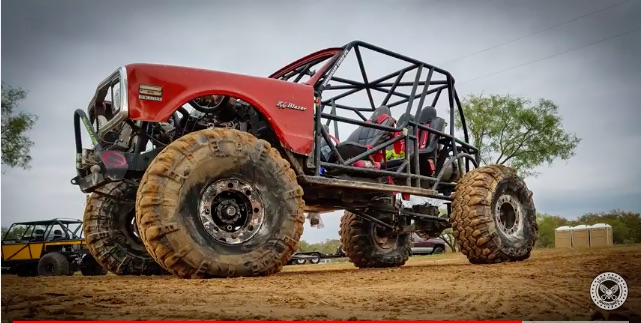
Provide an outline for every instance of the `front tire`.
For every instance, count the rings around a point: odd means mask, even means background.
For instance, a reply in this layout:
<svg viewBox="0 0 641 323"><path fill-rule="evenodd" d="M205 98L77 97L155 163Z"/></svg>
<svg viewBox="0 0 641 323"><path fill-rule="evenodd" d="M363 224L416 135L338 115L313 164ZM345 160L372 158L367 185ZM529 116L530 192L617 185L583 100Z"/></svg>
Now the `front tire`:
<svg viewBox="0 0 641 323"><path fill-rule="evenodd" d="M535 243L538 229L536 221L536 212L531 193L522 178L518 177L514 169L501 165L482 166L467 173L458 183L453 196L451 221L454 235L459 243L462 253L466 255L469 261L474 264L484 264L524 260L530 257L531 251Z"/></svg>
<svg viewBox="0 0 641 323"><path fill-rule="evenodd" d="M378 268L399 267L404 265L408 259L411 252L410 234L394 234L382 227L362 218L351 212L345 211L341 219L340 228L340 239L346 255L357 268Z"/></svg>
<svg viewBox="0 0 641 323"><path fill-rule="evenodd" d="M297 249L304 222L304 210L303 191L297 182L295 173L290 166L268 142L258 139L251 134L231 129L207 129L185 135L167 146L154 160L145 173L138 191L136 207L137 221L145 246L154 259L171 273L182 278L199 278L265 276L279 272Z"/></svg>
<svg viewBox="0 0 641 323"><path fill-rule="evenodd" d="M88 249L93 257L100 266L117 275L160 275L165 272L148 253L138 235L137 229L132 225L135 218L135 210L134 201L136 193L136 187L123 182L108 183L90 196L85 210L83 228Z"/></svg>
<svg viewBox="0 0 641 323"><path fill-rule="evenodd" d="M70 264L67 258L63 254L56 252L50 252L41 257L38 263L37 272L39 276L65 276L69 275L70 269Z"/></svg>

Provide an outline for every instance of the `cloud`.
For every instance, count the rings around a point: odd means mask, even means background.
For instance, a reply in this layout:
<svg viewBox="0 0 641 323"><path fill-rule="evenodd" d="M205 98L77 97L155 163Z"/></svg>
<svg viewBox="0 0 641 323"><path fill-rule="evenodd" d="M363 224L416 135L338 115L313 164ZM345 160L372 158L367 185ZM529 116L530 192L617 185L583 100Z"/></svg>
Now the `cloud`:
<svg viewBox="0 0 641 323"><path fill-rule="evenodd" d="M435 64L452 60L611 5L613 1L577 0L560 2L528 1L406 1L395 5L382 1L363 1L311 3L275 1L232 4L220 1L190 1L188 6L176 1L139 0L134 2L121 0L100 2L64 1L3 0L2 21L2 79L10 84L28 89L29 95L22 108L41 116L32 134L34 142L32 171L8 169L2 177L2 224L55 217L82 217L84 195L68 181L75 175L72 118L73 109L85 108L97 84L119 65L135 62L147 62L191 66L257 75L266 75L295 59L317 49L342 45L354 39L360 39ZM541 58L611 35L640 26L641 2L628 2L611 9L503 46L443 65L456 76L460 96L470 93L514 93L534 98L545 97L559 104L567 128L583 138L575 157L568 162L558 161L551 167L542 167L540 177L528 179L539 211L572 217L591 211L619 208L641 211L639 186L641 171L636 162L641 141L637 126L641 121L641 73L638 68L641 55L641 36L638 32L474 81L465 81ZM324 215L325 229L312 229L307 225L303 238L312 242L337 237L340 212Z"/></svg>

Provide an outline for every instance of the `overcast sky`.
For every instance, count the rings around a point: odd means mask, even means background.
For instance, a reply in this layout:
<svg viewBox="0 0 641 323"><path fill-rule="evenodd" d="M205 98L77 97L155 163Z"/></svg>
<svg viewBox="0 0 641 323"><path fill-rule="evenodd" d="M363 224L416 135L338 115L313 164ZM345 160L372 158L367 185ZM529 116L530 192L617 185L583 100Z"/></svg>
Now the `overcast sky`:
<svg viewBox="0 0 641 323"><path fill-rule="evenodd" d="M542 97L552 100L560 106L566 128L583 139L572 160L540 168L540 177L527 179L539 211L572 218L587 212L607 211L614 208L641 211L641 168L637 159L641 145L641 20L641 0L575 0L361 1L305 1L177 1L140 0L80 1L3 0L2 5L2 81L29 90L29 95L20 108L39 115L39 120L31 135L35 143L31 170L3 169L1 215L2 227L16 221L65 217L82 218L84 195L68 181L75 175L72 115L74 109L86 107L98 83L119 66L135 62L159 63L190 66L263 76L310 52L360 39L451 70L457 80L459 94L488 93L524 95L535 100ZM303 240L315 241L338 237L339 215L329 214L324 217L325 229L312 229L306 224ZM453 62L444 63L588 14L622 2L616 6L546 31ZM558 53L637 29L630 33L562 54Z"/></svg>

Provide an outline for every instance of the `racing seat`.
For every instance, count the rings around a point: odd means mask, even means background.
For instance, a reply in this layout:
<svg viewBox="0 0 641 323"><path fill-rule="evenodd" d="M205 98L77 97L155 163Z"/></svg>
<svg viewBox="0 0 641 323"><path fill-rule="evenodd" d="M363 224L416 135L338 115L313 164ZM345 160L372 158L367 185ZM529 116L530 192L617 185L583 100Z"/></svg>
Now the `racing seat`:
<svg viewBox="0 0 641 323"><path fill-rule="evenodd" d="M434 162L435 158L435 152L438 145L438 135L421 129L418 134L419 148L418 152L419 156L419 169L421 175L429 176L433 174L435 170ZM434 129L441 132L444 130L445 120L437 116L437 112L435 108L428 106L418 112L415 119L417 123ZM402 165L403 159L388 160L383 167L388 170L394 170ZM414 158L415 143L411 138L408 142L408 147L401 147L406 155L410 154L410 159ZM404 118L411 120L414 119L410 114L404 114L399 120L399 124L403 126ZM416 130L412 127L409 132L414 134ZM390 147L387 149L394 149Z"/></svg>
<svg viewBox="0 0 641 323"><path fill-rule="evenodd" d="M413 126L408 124L410 121L414 121L415 119L413 115L409 113L404 113L399 118L397 122L397 127L402 128L407 127L410 134L413 134L415 131ZM386 150L397 150L397 148L395 144L394 144L387 146ZM404 145L404 141L403 140L398 143L402 144L401 149L403 151L405 151ZM410 144L412 143L411 140L407 143Z"/></svg>
<svg viewBox="0 0 641 323"><path fill-rule="evenodd" d="M36 229L34 232L33 238L32 241L44 241L44 233L45 233L43 229Z"/></svg>
<svg viewBox="0 0 641 323"><path fill-rule="evenodd" d="M53 239L54 241L59 240L63 240L65 238L63 234L62 230L57 229L53 231Z"/></svg>
<svg viewBox="0 0 641 323"><path fill-rule="evenodd" d="M419 170L421 175L429 176L433 174L435 170L434 160L436 159L436 151L439 143L437 134L424 130L419 130L418 134L419 148L418 152L419 156ZM440 132L444 132L445 120L437 116L436 108L428 106L421 110L419 115L417 117L417 123L427 126ZM409 151L413 154L414 147L413 145Z"/></svg>
<svg viewBox="0 0 641 323"><path fill-rule="evenodd" d="M394 134L388 131L360 126L344 141L338 144L336 147L342 158L346 160L357 156L365 152L369 149L378 145L392 138ZM380 125L394 127L396 122L391 116L390 108L386 106L381 106L375 110L367 122L375 123ZM368 159L367 157L362 159Z"/></svg>

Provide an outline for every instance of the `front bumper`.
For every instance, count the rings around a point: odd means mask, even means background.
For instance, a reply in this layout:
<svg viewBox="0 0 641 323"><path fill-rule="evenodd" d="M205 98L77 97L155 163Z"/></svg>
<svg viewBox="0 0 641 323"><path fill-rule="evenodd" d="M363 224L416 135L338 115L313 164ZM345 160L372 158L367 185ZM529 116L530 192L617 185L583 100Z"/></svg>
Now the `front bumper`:
<svg viewBox="0 0 641 323"><path fill-rule="evenodd" d="M122 181L130 175L134 175L144 173L150 163L156 155L160 152L161 148L142 153L132 153L106 149L101 146L97 136L91 125L86 113L82 109L77 109L74 113L74 125L76 152L76 166L77 176L71 179L71 185L78 185L83 193L90 193L103 186L111 182ZM82 140L80 126L80 122L84 123L85 129L88 133L93 145L93 149L82 149ZM83 151L93 151L94 159L88 168L85 162L84 158L88 155L83 153Z"/></svg>

